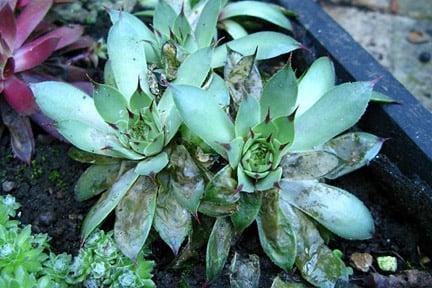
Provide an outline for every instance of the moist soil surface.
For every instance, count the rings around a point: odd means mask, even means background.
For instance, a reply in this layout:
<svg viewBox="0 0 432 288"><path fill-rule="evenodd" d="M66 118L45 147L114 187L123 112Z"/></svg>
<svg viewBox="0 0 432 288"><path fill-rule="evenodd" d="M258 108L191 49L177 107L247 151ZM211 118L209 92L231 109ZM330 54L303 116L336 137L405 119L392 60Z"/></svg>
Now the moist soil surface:
<svg viewBox="0 0 432 288"><path fill-rule="evenodd" d="M0 139L0 182L11 181L17 186L9 192L1 190L1 195L12 194L22 206L20 210L19 219L25 224L31 224L34 232L49 234L53 251L59 253L63 252L76 253L80 244L80 226L86 213L95 201L77 202L74 198L73 190L74 184L86 166L70 159L67 155L69 145L60 142L44 134L36 135L36 153L30 166L13 158L7 132ZM425 256L421 244L425 242L420 231L416 226L414 220L406 217L406 213L388 200L371 168L366 168L328 183L352 192L363 201L372 212L376 226L376 232L372 240L364 241L347 241L337 238L332 239L329 244L330 248L342 250L345 262L349 263L349 257L353 252L369 253L374 256L395 256L398 260L398 270L418 268L420 259ZM158 287L202 287L205 282L205 248L202 248L197 259L193 259L180 270L170 269L174 256L171 251L162 241L157 240L152 243L152 258L158 262L154 279ZM230 260L235 250L242 255L255 254L260 257L261 277L260 287L270 287L273 278L278 275L285 279L300 280L298 272L287 274L270 262L260 247L256 226L252 225L238 238L231 251ZM339 287L352 287L356 284L362 287L371 287L364 284L369 275L355 270L350 284L345 284ZM211 283L211 287L229 287L228 265L226 265L223 275L217 280ZM103 228L112 229L112 220L107 220ZM375 261L372 270L379 270Z"/></svg>

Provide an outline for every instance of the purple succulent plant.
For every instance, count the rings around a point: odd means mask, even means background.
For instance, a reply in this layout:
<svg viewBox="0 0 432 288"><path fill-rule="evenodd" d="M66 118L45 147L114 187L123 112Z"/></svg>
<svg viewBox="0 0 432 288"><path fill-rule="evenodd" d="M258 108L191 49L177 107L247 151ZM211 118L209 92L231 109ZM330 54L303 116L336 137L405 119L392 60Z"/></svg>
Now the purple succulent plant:
<svg viewBox="0 0 432 288"><path fill-rule="evenodd" d="M75 43L80 39L83 32L83 26L73 25L59 27L41 22L55 1L51 0L0 0L0 92L5 101L0 102L1 106L8 105L14 109L4 108L0 110L4 124L8 127L11 133L11 142L13 151L18 158L29 163L35 146L28 119L23 116L30 116L45 129L50 129L50 120L39 112L32 93L28 85L29 79L35 79L31 70L40 65L51 56L54 52L67 46ZM24 130L18 127L25 127Z"/></svg>

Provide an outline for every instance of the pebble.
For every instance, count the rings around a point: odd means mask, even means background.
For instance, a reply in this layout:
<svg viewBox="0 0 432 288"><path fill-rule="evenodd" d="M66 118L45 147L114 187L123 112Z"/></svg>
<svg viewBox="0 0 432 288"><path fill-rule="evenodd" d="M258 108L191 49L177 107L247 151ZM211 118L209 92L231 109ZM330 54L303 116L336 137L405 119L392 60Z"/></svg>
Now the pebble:
<svg viewBox="0 0 432 288"><path fill-rule="evenodd" d="M352 264L354 268L363 272L368 272L373 262L373 256L368 253L361 253L355 252L357 253L353 253L350 258Z"/></svg>
<svg viewBox="0 0 432 288"><path fill-rule="evenodd" d="M431 53L426 51L422 51L424 52L421 52L418 58L420 62L424 63L428 63L431 59Z"/></svg>
<svg viewBox="0 0 432 288"><path fill-rule="evenodd" d="M54 212L50 211L48 211L40 214L38 218L38 222L43 225L48 226L52 224L55 220L56 216Z"/></svg>
<svg viewBox="0 0 432 288"><path fill-rule="evenodd" d="M5 192L9 192L16 188L16 183L12 181L4 181L2 184L2 190Z"/></svg>
<svg viewBox="0 0 432 288"><path fill-rule="evenodd" d="M421 44L426 43L430 41L430 36L427 34L421 31L412 31L408 34L407 39L407 40L413 44Z"/></svg>
<svg viewBox="0 0 432 288"><path fill-rule="evenodd" d="M63 199L64 197L65 196L63 191L58 191L56 194L56 198L59 199Z"/></svg>

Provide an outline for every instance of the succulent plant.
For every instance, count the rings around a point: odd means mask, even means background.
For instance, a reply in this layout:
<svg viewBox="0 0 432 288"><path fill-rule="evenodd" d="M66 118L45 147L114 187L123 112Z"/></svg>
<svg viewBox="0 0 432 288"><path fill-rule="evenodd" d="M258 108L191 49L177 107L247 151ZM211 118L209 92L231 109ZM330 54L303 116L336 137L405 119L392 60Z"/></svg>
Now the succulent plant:
<svg viewBox="0 0 432 288"><path fill-rule="evenodd" d="M219 8L211 6L203 9L215 17L206 17L200 28L194 32L196 37L189 37L196 44L181 57L177 57L169 30L179 22L167 16L171 8L161 2L154 20L154 33L137 18L127 12L109 11L113 24L109 32L107 46L109 59L105 68L105 84L95 84L93 99L70 84L55 82L42 82L31 86L37 102L42 112L55 121L56 129L79 150L71 150L72 157L79 161L93 164L80 178L75 189L78 200L85 200L104 192L100 200L91 210L84 221L82 234L84 241L96 227L115 209L116 217L114 232L115 238L123 253L132 259L136 257L143 246L152 226L176 254L191 228L191 214L197 216L198 208L208 179L185 147L172 141L181 124L181 120L175 107L169 82L200 87L205 83L211 91L213 79L224 86L223 80L211 72L211 67L223 64L227 47L222 46L213 51L211 44L215 36L216 16ZM256 42L248 42L251 35L228 44L249 50L253 47L262 47L260 58L268 58L300 48L300 44L284 34L263 32ZM279 37L280 45L276 48L268 46L266 39L274 36ZM162 69L158 75L147 66L155 65L156 69ZM159 77L156 88L153 86L155 77ZM62 100L55 95L68 95ZM177 14L176 19L184 17ZM170 71L175 71L170 78ZM166 75L162 82L161 75Z"/></svg>
<svg viewBox="0 0 432 288"><path fill-rule="evenodd" d="M225 31L234 39L240 38L249 34L239 20L238 22L239 17L251 17L257 19L261 19L287 30L293 30L289 19L285 16L294 14L280 6L268 3L257 1L240 1L231 3L227 0L217 1L212 1L204 0L196 1L184 0L180 1L164 0L151 2L147 7L152 9L136 13L137 15L152 16L159 12L158 5L162 2L165 6L169 5L175 13L184 15L189 23L190 29L195 29L198 25L200 16L206 13L206 6L215 5L220 5L217 17L218 26Z"/></svg>
<svg viewBox="0 0 432 288"><path fill-rule="evenodd" d="M151 279L154 262L145 260L144 256L146 251L142 251L135 264L121 253L113 238L113 232L106 233L100 230L93 231L85 245L72 260L72 256L65 253L60 254L48 253L50 249L49 238L46 234L32 234L30 225L22 226L19 221L10 219L16 216L16 211L20 206L12 195L0 196L0 287L11 288L17 287L30 288L104 287L135 287L139 288L156 287Z"/></svg>
<svg viewBox="0 0 432 288"><path fill-rule="evenodd" d="M371 214L362 202L347 191L322 183L323 179L333 179L364 166L378 153L384 140L371 134L356 132L338 135L353 126L361 117L371 99L374 82L364 82L346 83L335 86L335 73L331 61L325 57L316 60L302 78L298 79L289 63L272 76L266 83L262 84L258 70L254 65L254 56L243 57L236 52L231 51L224 72L231 99L229 110L222 109L213 95L206 90L185 85L173 85L172 89L176 106L185 123L191 131L229 162L215 177L223 175L216 183L226 183L231 174L223 171L236 172L238 201L224 202L214 197L209 199L224 213L213 215L203 208L199 211L212 216L219 216L214 225L207 247L207 275L210 281L220 273L228 255L232 234L240 233L253 222L257 223L260 241L264 251L275 264L287 271L295 264L308 282L319 287L333 287L337 279L346 279L351 271L324 243L316 226L323 227L341 237L354 240L369 239L374 231L374 223Z"/></svg>
<svg viewBox="0 0 432 288"><path fill-rule="evenodd" d="M141 252L135 263L123 255L115 243L112 231L107 233L101 230L95 230L88 239L83 248L81 248L79 254L74 258L72 263L67 259L59 259L69 264L64 266L68 267L68 274L65 278L67 283L75 285L81 283L86 287L110 287L114 288L121 287L135 287L146 288L155 287L154 283L151 279L154 262L145 260L143 251Z"/></svg>
<svg viewBox="0 0 432 288"><path fill-rule="evenodd" d="M40 26L41 22L53 4L53 0L34 0L30 1L0 1L0 93L7 103L1 103L1 114L5 125L10 129L12 147L16 156L23 161L29 162L34 148L34 142L29 120L25 116L33 115L33 119L48 130L50 125L43 125L49 121L39 113L30 89L23 78L30 77L29 71L36 68L51 56L55 51L64 48L77 41L83 32L83 27L76 25L71 25L58 28L51 25ZM11 105L13 110L6 106Z"/></svg>

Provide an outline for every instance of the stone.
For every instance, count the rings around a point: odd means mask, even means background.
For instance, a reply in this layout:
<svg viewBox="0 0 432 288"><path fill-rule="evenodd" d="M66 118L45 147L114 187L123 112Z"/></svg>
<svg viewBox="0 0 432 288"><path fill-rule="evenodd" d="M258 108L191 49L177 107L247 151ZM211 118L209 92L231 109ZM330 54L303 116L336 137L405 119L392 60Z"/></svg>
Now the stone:
<svg viewBox="0 0 432 288"><path fill-rule="evenodd" d="M431 58L431 53L427 51L422 51L424 52L421 52L418 58L420 62L425 63L426 63L430 62Z"/></svg>
<svg viewBox="0 0 432 288"><path fill-rule="evenodd" d="M350 260L353 267L360 271L367 273L369 270L372 265L373 261L373 257L368 253L360 253L356 252L351 255Z"/></svg>
<svg viewBox="0 0 432 288"><path fill-rule="evenodd" d="M43 225L46 226L48 226L55 222L56 218L56 216L54 212L50 211L46 211L46 212L41 213L38 218L38 222Z"/></svg>
<svg viewBox="0 0 432 288"><path fill-rule="evenodd" d="M16 188L16 183L12 181L4 181L2 184L2 190L5 192L10 192L14 189Z"/></svg>
<svg viewBox="0 0 432 288"><path fill-rule="evenodd" d="M412 31L408 34L407 39L408 41L414 44L421 44L426 43L430 41L430 36L425 33L421 31Z"/></svg>

